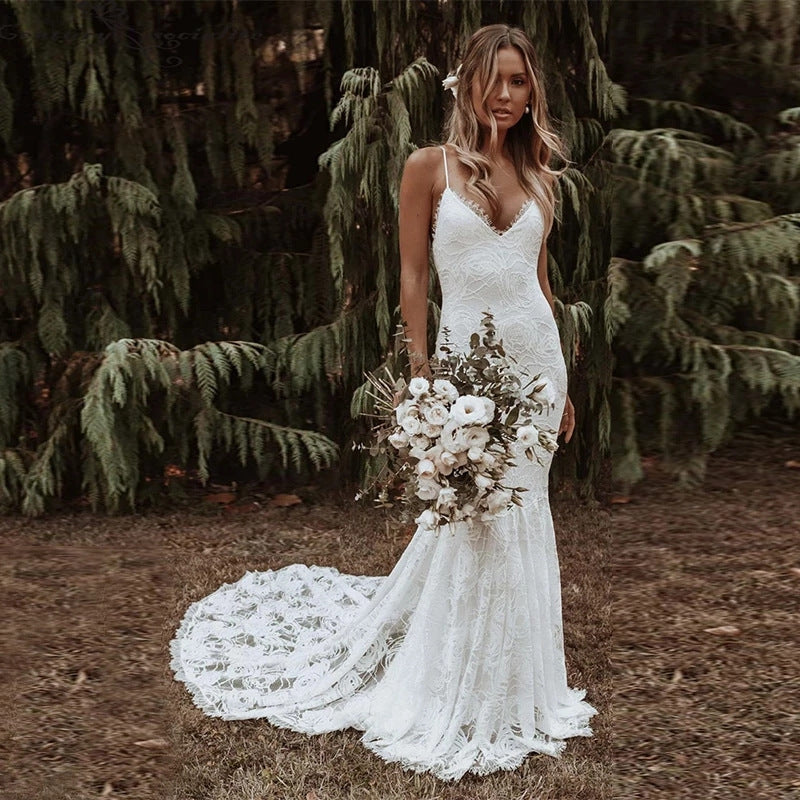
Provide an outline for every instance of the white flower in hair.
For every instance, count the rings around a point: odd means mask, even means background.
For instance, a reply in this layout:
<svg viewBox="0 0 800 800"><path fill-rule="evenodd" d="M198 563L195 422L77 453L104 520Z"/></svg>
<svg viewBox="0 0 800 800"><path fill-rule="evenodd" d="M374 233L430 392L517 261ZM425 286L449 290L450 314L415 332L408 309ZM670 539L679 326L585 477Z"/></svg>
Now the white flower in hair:
<svg viewBox="0 0 800 800"><path fill-rule="evenodd" d="M457 498L456 490L449 486L444 486L439 492L436 504L438 509L445 508L445 509L453 507L456 504Z"/></svg>
<svg viewBox="0 0 800 800"><path fill-rule="evenodd" d="M459 78L459 73L461 68L460 64L455 71L450 73L442 82L443 89L450 89L454 96L455 96Z"/></svg>
<svg viewBox="0 0 800 800"><path fill-rule="evenodd" d="M424 458L417 463L416 470L418 475L422 478L433 478L437 471L433 461L426 458Z"/></svg>

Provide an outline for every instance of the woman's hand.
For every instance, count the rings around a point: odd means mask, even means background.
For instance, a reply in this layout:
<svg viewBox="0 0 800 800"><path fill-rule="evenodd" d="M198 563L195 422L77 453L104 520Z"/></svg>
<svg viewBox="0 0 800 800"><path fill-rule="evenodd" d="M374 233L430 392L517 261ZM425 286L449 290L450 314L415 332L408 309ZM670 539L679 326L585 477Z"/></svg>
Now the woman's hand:
<svg viewBox="0 0 800 800"><path fill-rule="evenodd" d="M557 435L559 435L564 431L566 434L564 439L565 443L570 441L572 435L575 427L575 413L573 404L568 395L566 397L564 410Z"/></svg>

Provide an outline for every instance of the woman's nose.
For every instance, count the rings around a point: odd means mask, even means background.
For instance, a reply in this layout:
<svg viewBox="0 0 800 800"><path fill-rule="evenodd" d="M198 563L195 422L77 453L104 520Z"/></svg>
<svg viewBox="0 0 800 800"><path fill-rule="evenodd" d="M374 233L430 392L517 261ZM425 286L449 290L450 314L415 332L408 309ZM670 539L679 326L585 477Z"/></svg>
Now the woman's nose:
<svg viewBox="0 0 800 800"><path fill-rule="evenodd" d="M510 94L507 82L501 82L498 91L498 99L505 99L510 98Z"/></svg>

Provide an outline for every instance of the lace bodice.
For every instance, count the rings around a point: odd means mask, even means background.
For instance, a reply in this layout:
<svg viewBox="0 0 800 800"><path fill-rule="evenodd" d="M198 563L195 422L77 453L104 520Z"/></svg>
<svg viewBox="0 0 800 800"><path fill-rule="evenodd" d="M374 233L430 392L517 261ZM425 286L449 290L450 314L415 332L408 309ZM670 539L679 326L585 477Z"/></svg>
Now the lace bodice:
<svg viewBox="0 0 800 800"><path fill-rule="evenodd" d="M502 232L494 227L480 206L450 188L445 151L442 147L446 186L437 204L432 235L432 252L442 289L442 307L436 348L442 344L445 327L450 328L450 338L454 345L466 349L470 334L477 329L483 312L487 310L494 314L498 334L503 340L505 349L531 377L541 373L553 382L558 397L555 408L535 421L558 431L567 391L567 373L556 323L538 277L538 261L544 234L544 220L535 199L530 197L521 207L510 224ZM510 478L532 487L539 495L547 493L548 471L517 458L519 466ZM553 454L547 454L546 458L548 466Z"/></svg>

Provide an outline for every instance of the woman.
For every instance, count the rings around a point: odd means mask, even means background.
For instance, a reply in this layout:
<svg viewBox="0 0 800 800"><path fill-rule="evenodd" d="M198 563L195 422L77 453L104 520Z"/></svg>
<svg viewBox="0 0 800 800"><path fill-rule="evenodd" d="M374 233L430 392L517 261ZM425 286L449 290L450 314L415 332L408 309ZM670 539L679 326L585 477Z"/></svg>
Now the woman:
<svg viewBox="0 0 800 800"><path fill-rule="evenodd" d="M350 727L364 731L361 742L383 759L448 780L517 767L531 751L559 755L569 736L591 736L589 720L596 710L583 700L584 693L567 687L561 620L559 571L547 491L550 454L543 467L519 457L507 483L527 487L522 506L489 523L458 523L443 533L420 526L391 573L385 577L352 576L330 568L295 564L275 571L251 572L190 607L172 644L173 668L205 713L230 719L265 718L274 724L312 734ZM493 24L472 35L456 79L449 80L456 97L444 146L418 149L407 161L400 189L401 306L410 344L413 374L427 374L426 321L429 243L441 279L443 300L439 342L447 325L453 346L465 348L485 309L491 311L506 350L531 375L542 373L556 390L555 410L541 421L571 437L574 422L546 270L545 234L553 222L553 173L546 167L550 153L559 149L558 139L549 131L544 98L531 43L520 30Z"/></svg>

